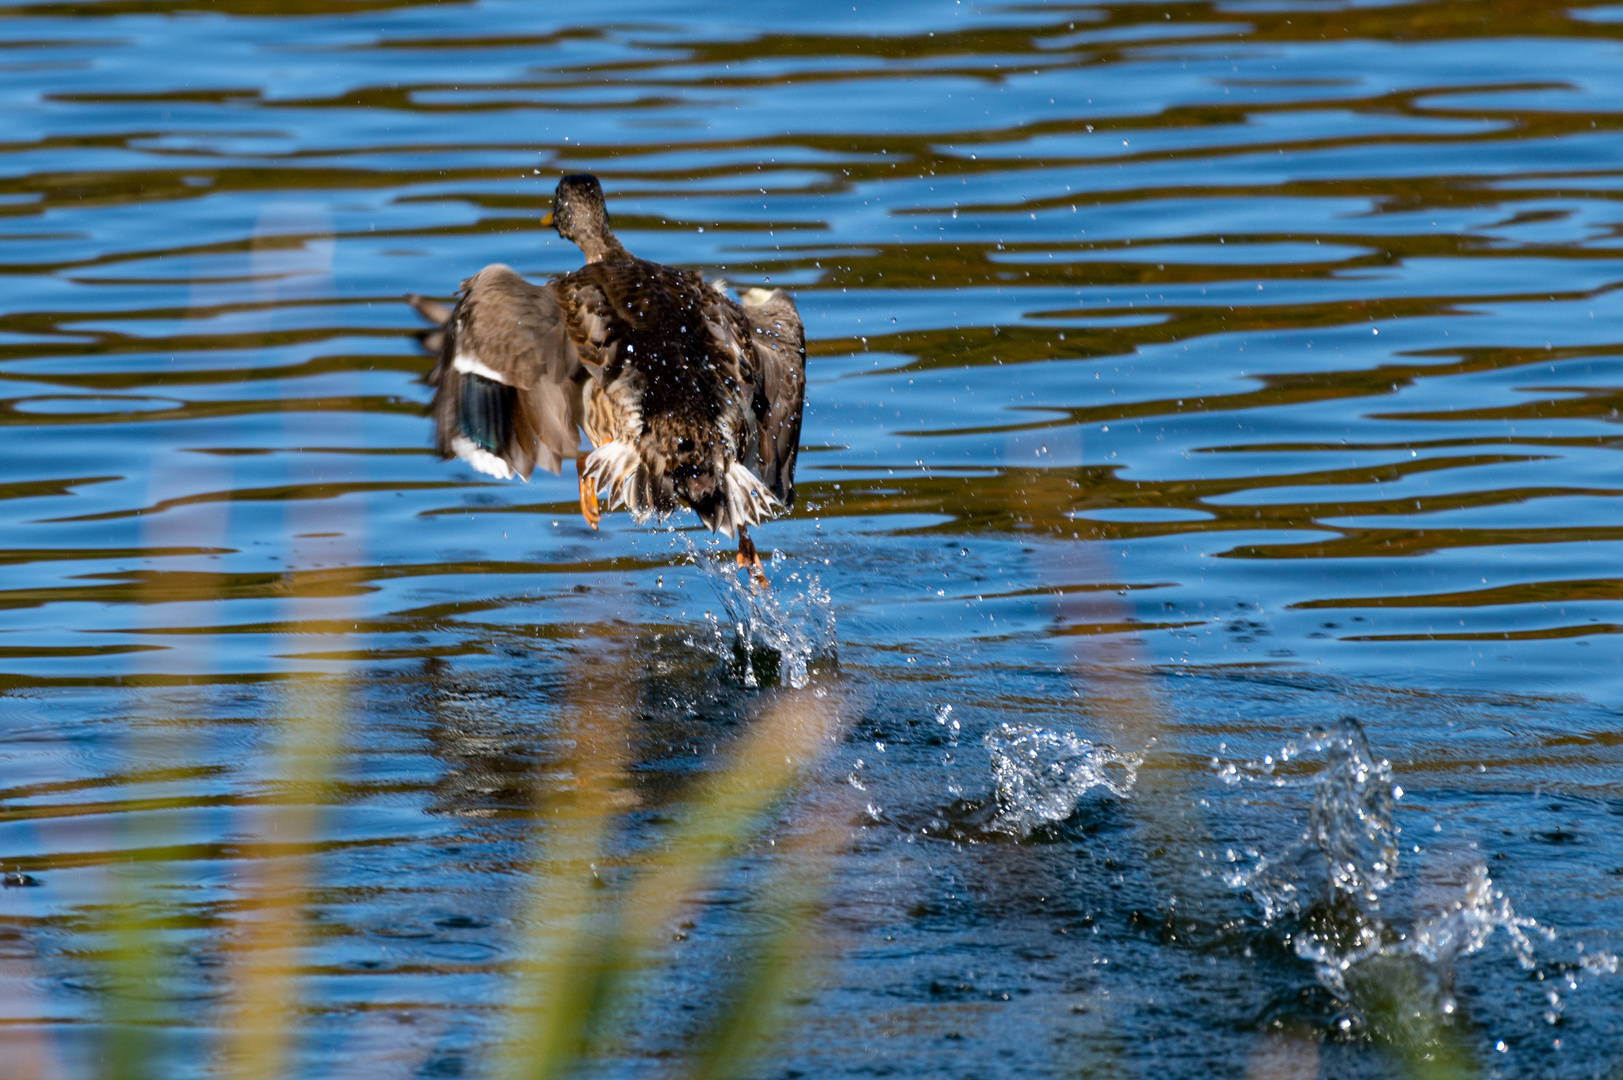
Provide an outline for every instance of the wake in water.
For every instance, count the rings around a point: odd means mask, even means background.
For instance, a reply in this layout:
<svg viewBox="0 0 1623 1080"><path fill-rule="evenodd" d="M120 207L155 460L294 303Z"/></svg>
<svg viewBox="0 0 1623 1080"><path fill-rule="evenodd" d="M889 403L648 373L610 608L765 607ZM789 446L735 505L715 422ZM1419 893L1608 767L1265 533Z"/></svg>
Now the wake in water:
<svg viewBox="0 0 1623 1080"><path fill-rule="evenodd" d="M750 584L734 562L730 552L719 558L697 546L687 532L672 531L682 549L716 594L725 618L706 612L710 640L689 642L730 660L744 683L751 687L777 681L798 689L807 685L817 664L836 660L835 616L831 597L817 575L799 567L780 550L774 552L770 561L772 588L759 589Z"/></svg>
<svg viewBox="0 0 1623 1080"><path fill-rule="evenodd" d="M1294 757L1321 754L1321 764L1311 779L1312 801L1306 829L1296 843L1279 855L1265 857L1228 875L1229 886L1249 892L1261 908L1264 926L1280 926L1297 956L1313 965L1318 981L1342 1002L1399 1005L1408 1013L1423 1006L1430 1017L1445 1023L1457 1010L1452 988L1455 964L1501 938L1521 968L1544 985L1545 1021L1559 1024L1563 1004L1557 979L1545 979L1535 941L1556 942L1556 932L1517 912L1479 859L1461 866L1429 913L1401 920L1382 908L1407 897L1398 896L1400 847L1396 808L1403 794L1385 760L1375 758L1359 721L1348 718L1313 732L1302 747L1290 743L1256 767L1220 766L1219 775L1230 784L1258 782L1284 788L1305 783L1275 775L1276 766ZM1553 965L1558 969L1608 975L1617 971L1619 959L1605 951L1586 953L1579 943L1576 963ZM1559 986L1577 990L1578 975L1562 975Z"/></svg>

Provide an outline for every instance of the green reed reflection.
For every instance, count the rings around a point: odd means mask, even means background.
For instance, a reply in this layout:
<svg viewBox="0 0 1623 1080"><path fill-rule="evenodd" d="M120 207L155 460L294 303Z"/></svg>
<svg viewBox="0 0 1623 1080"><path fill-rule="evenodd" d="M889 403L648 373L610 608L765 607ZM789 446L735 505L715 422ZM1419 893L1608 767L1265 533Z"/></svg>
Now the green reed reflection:
<svg viewBox="0 0 1623 1080"><path fill-rule="evenodd" d="M793 795L801 779L841 735L839 711L827 691L781 691L762 703L724 765L667 813L678 822L671 836L651 853L615 858L612 841L621 820L639 801L627 775L629 643L595 639L596 658L578 660L559 742L571 749L558 765L559 781L541 793L538 805L540 858L533 867L523 938L525 978L511 1010L504 1075L515 1079L570 1076L585 1060L613 1054L633 1016L645 1017L642 1026L668 1024L669 1003L640 998L637 974L659 960L677 915L762 826L764 818ZM813 811L795 823L776 860L783 863L761 901L761 918L778 928L733 969L732 985L719 991L724 1007L690 1053L690 1075L716 1078L738 1076L769 1041L769 1023L785 993L805 987L800 974L805 935L816 925L816 897L844 831L828 811Z"/></svg>

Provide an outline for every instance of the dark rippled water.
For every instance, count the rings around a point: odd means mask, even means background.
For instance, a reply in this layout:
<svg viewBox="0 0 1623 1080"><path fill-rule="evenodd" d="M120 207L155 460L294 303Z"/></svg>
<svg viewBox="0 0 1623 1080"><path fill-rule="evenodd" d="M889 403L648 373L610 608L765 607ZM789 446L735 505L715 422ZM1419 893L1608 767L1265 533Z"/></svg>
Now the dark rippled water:
<svg viewBox="0 0 1623 1080"><path fill-rule="evenodd" d="M0 872L0 1070L14 1077L92 1076L140 1058L162 1077L211 1076L233 1043L246 980L286 1006L282 1066L297 1077L484 1075L532 941L557 911L530 895L552 829L547 793L608 775L621 811L594 866L603 886L681 827L688 793L777 699L769 658L737 663L727 625L749 598L713 585L671 533L580 521L572 477L503 484L434 460L406 291L446 295L473 269L500 260L537 279L578 266L579 253L537 224L561 171L601 175L622 237L641 256L795 291L811 340L800 506L761 532L795 633L835 631L809 677L844 731L734 860L683 896L681 927L649 963L643 1009L597 1064L612 1075L683 1073L771 911L769 883L811 845L826 856L794 989L750 1075L1367 1077L1421 1075L1615 1077L1623 1064L1622 722L1623 392L1623 6L1497 2L744 5L448 3L371 0L90 0L0 6L0 424ZM1375 878L1293 911L1280 894L1324 849ZM1404 1043L1400 1013L1442 1041Z"/></svg>

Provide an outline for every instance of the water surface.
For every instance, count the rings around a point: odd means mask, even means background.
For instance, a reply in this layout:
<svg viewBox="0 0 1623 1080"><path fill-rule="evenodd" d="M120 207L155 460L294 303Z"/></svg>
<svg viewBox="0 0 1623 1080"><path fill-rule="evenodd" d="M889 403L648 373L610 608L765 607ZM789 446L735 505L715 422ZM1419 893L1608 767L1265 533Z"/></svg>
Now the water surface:
<svg viewBox="0 0 1623 1080"><path fill-rule="evenodd" d="M629 865L680 826L689 793L778 698L773 666L737 662L733 626L752 605L689 557L703 536L581 522L571 476L502 484L433 457L407 291L449 296L459 279L496 260L538 279L577 267L579 253L538 224L560 172L597 172L626 245L641 256L795 292L811 342L797 509L758 532L787 612L757 633L789 633L843 732L725 871L696 890L604 1072L682 1072L743 955L768 932L772 875L823 836L816 923L775 1041L749 1069L758 1076L1404 1076L1427 1067L1387 1035L1370 984L1397 985L1476 1075L1613 1077L1619 1067L1623 890L1621 499L1623 283L1623 6L1503 2L968 4L543 5L509 0L90 0L0 6L0 424L0 681L0 917L0 1042L36 1076L86 1076L129 1020L118 1000L147 1001L160 1076L210 1075L250 956L272 955L296 1014L291 1076L482 1075L544 909L528 902L549 790L570 788L598 743L623 798L602 865ZM290 865L308 902L278 940L254 899ZM154 962L124 968L108 911L138 901ZM1352 860L1356 880L1326 883L1321 850Z"/></svg>

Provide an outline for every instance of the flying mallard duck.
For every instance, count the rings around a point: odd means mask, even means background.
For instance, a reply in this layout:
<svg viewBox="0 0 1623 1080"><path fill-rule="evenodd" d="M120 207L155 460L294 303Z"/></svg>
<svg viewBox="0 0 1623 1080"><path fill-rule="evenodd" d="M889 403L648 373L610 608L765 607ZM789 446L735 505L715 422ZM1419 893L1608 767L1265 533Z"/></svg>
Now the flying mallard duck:
<svg viewBox="0 0 1623 1080"><path fill-rule="evenodd" d="M601 491L611 510L624 505L639 522L689 505L711 531L739 538L738 560L760 584L766 581L747 527L794 503L793 477L804 396L804 332L795 304L783 290L749 289L738 304L698 274L642 260L628 253L611 231L601 186L593 175L565 175L557 186L552 211L541 219L582 250L587 265L545 285L535 286L504 265L494 263L463 282L454 309L411 295L406 299L436 327L418 336L440 359L426 379L433 388L437 450L496 478L527 477L536 465L557 474L564 458L576 458L581 512L592 529L599 525ZM578 455L580 429L594 447L584 458Z"/></svg>

